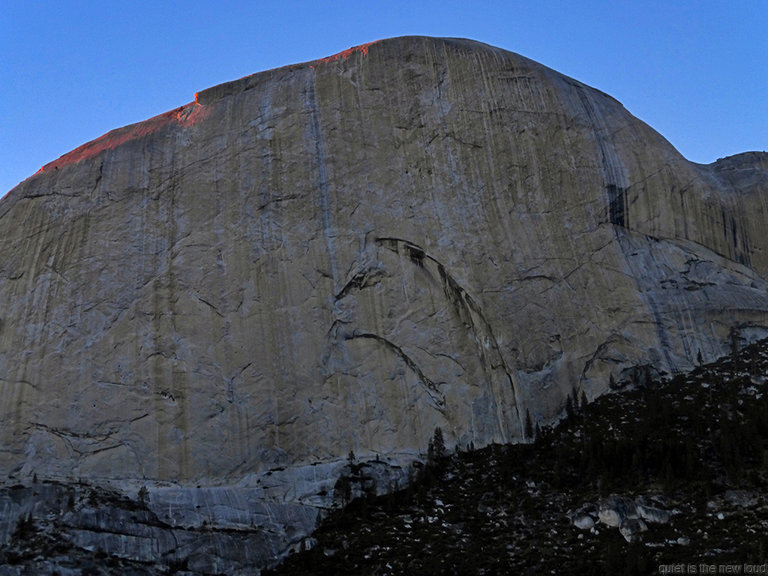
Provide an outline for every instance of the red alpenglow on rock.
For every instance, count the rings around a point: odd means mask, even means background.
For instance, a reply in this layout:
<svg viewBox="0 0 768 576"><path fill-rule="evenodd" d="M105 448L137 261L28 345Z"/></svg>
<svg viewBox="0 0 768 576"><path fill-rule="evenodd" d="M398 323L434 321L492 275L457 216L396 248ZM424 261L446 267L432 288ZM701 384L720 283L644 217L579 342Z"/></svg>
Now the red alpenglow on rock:
<svg viewBox="0 0 768 576"><path fill-rule="evenodd" d="M40 168L39 173L55 170L61 167L91 158L106 150L112 149L129 141L137 139L150 134L167 125L176 124L188 127L203 118L206 114L201 107L196 93L194 102L185 105L172 111L161 114L145 121L113 130L104 135L77 148ZM374 41L357 46L352 47L330 56L313 61L313 63L329 63L345 59L356 53L366 56L370 46L377 42ZM314 68L314 64L310 64L310 68Z"/></svg>
<svg viewBox="0 0 768 576"><path fill-rule="evenodd" d="M61 167L91 158L106 150L113 149L125 143L148 135L166 126L173 125L190 126L207 115L206 111L197 102L192 102L176 109L159 115L144 121L113 130L96 139L77 148L40 168L38 173L55 170Z"/></svg>
<svg viewBox="0 0 768 576"><path fill-rule="evenodd" d="M366 56L368 52L368 48L377 41L367 43L357 46L351 47L343 51L327 57L313 61L316 63L329 63L345 59L354 54L359 52L364 56ZM310 65L311 68L314 68L314 65Z"/></svg>

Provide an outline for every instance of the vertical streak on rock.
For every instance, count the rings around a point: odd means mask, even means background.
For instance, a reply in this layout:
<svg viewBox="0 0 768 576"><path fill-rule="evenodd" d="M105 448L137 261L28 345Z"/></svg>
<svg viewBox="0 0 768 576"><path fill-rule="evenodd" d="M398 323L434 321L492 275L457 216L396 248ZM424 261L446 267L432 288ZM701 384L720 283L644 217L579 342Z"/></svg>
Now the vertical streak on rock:
<svg viewBox="0 0 768 576"><path fill-rule="evenodd" d="M478 354L486 374L488 388L496 404L496 418L501 441L509 441L516 437L523 437L524 422L521 415L524 411L519 404L522 397L514 371L508 365L489 322L475 301L458 284L441 263L427 256L436 263L446 296L451 300L460 300L477 344ZM481 132L487 139L481 143L474 142L475 146L465 157L474 167L474 184L489 184L471 194L460 193L459 202L466 202L469 197L476 195L484 196L483 201L473 206L467 205L466 210L473 209L484 212L477 215L478 219L486 221L493 216L492 234L496 234L496 226L503 229L508 239L513 237L507 219L501 216L506 211L501 208L501 192L495 187L498 180L491 146L497 133L488 124L491 111L503 106L503 99L494 88L490 73L498 64L484 51L472 53L474 73L481 77L477 87L482 86L479 100L483 106L483 113L479 115L485 129ZM446 140L445 149L453 190L462 190L462 183L457 176L459 160L454 157L454 146ZM430 46L432 54L430 69L436 70L438 60L445 60L442 53L438 57L437 50L444 51L444 46ZM440 76L436 71L433 79L439 101L443 98ZM447 117L443 114L440 121L443 134L451 133ZM468 110L465 125L471 125L475 119ZM450 77L450 71L446 62L443 74ZM505 373L500 379L497 372L498 367ZM512 393L511 402L508 402L507 390ZM511 430L516 422L520 430ZM485 342L490 343L490 349L486 351Z"/></svg>
<svg viewBox="0 0 768 576"><path fill-rule="evenodd" d="M465 301L474 332L478 335L485 333L478 341L481 360L488 373L488 384L496 401L497 409L497 419L503 442L509 442L518 435L509 430L513 418L507 415L506 388L512 392L512 406L515 413L514 420L518 423L520 438L524 438L524 424L520 407L519 400L522 396L519 389L518 383L506 361L490 324L475 301L463 290ZM506 376L506 382L499 382L494 373L499 366ZM491 350L496 353L497 358L493 359L485 352L485 340L491 344ZM478 323L481 329L477 331Z"/></svg>
<svg viewBox="0 0 768 576"><path fill-rule="evenodd" d="M585 88L579 85L576 90L593 131L595 140L600 150L601 162L608 204L608 222L613 224L617 239L627 265L633 272L632 277L636 280L645 276L646 272L639 268L635 259L626 256L632 252L631 241L627 236L629 227L627 192L629 184L625 169L616 149L608 140L611 136L605 119L606 115L598 112L591 93ZM673 365L669 352L672 348L659 307L656 302L641 290L637 290L655 321L654 327L658 343L668 365Z"/></svg>
<svg viewBox="0 0 768 576"><path fill-rule="evenodd" d="M45 316L51 280L51 272L45 268L49 261L50 247L55 244L54 236L57 230L52 220L52 214L48 211L47 199L31 199L27 200L29 208L27 215L33 220L26 228L34 232L28 236L27 246L34 246L31 251L32 255L29 261L29 270L23 285L22 300L25 304L20 327L25 351L41 347L40 359L45 359L46 338L42 335L46 327ZM30 378L28 374L29 356L21 353L17 366L16 377L7 385L11 388L6 395L12 406L6 413L12 415L6 429L16 431L25 418L24 409ZM33 365L33 372L40 367ZM33 374L32 381L37 381Z"/></svg>
<svg viewBox="0 0 768 576"><path fill-rule="evenodd" d="M188 439L186 405L186 376L183 372L184 368L177 355L177 338L175 318L177 291L172 249L179 235L176 217L176 183L172 180L156 200L157 224L163 227L165 233L157 235L153 255L153 262L157 277L154 283L153 298L153 349L151 353L151 371L157 423L157 477L184 479L188 473L187 443Z"/></svg>
<svg viewBox="0 0 768 576"><path fill-rule="evenodd" d="M309 115L309 142L314 145L314 153L317 172L315 184L319 195L319 202L323 231L330 261L333 286L333 294L337 293L340 287L340 280L338 269L337 255L333 243L334 231L331 211L326 159L326 155L320 118L317 102L316 85L317 75L316 71L312 70L311 81L307 83L306 92L306 104Z"/></svg>
<svg viewBox="0 0 768 576"><path fill-rule="evenodd" d="M160 351L162 347L162 333L161 319L164 314L161 290L164 288L160 279L161 269L160 264L161 238L155 237L151 247L152 268L156 276L152 284L152 314L150 327L152 348L149 352L151 387L152 396L154 404L153 412L157 425L155 441L157 445L152 468L157 477L163 477L166 471L163 464L166 457L166 448L165 438L167 433L163 383L164 378L163 361ZM160 201L158 197L155 209L158 213L156 217L157 222L161 222L159 211Z"/></svg>
<svg viewBox="0 0 768 576"><path fill-rule="evenodd" d="M171 393L176 400L172 422L174 436L179 437L178 444L174 449L175 465L179 479L187 478L189 473L188 450L188 443L187 384L186 364L177 355L177 341L179 337L176 325L176 318L178 295L179 291L177 284L178 280L174 267L173 248L182 235L179 230L179 223L177 219L176 192L177 185L174 178L168 192L170 197L167 210L168 230L168 245L166 250L168 281L169 343L172 348L172 355L170 369L170 385ZM174 167L174 175L178 169Z"/></svg>
<svg viewBox="0 0 768 576"><path fill-rule="evenodd" d="M628 204L626 196L629 184L625 168L617 150L608 139L613 138L605 119L605 114L598 113L591 94L583 86L577 85L576 90L594 135L594 139L600 150L602 170L608 205L608 222L622 228L629 228Z"/></svg>

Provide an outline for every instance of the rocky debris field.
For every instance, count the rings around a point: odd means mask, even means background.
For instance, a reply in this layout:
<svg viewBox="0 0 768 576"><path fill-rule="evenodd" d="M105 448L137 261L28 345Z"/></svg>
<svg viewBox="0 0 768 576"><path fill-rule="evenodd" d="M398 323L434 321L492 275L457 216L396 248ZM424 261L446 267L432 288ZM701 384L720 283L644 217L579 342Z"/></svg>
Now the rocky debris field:
<svg viewBox="0 0 768 576"><path fill-rule="evenodd" d="M663 381L649 381L609 394L588 405L572 396L565 408L564 420L554 430L539 430L534 444L498 446L433 459L410 489L384 498L356 500L344 510L330 516L305 546L269 575L310 574L657 574L669 565L761 565L768 562L768 404L764 376L768 371L768 342L764 341L743 348L739 354Z"/></svg>

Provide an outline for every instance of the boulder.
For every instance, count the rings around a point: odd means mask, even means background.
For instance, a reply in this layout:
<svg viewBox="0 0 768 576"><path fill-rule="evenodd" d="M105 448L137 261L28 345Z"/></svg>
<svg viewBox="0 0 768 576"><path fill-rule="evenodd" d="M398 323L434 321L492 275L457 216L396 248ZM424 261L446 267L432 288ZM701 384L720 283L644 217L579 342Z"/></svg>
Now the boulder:
<svg viewBox="0 0 768 576"><path fill-rule="evenodd" d="M640 539L642 533L648 530L646 523L641 518L627 518L620 523L619 531L626 541L631 543Z"/></svg>
<svg viewBox="0 0 768 576"><path fill-rule="evenodd" d="M644 520L653 524L667 524L672 517L673 513L663 508L659 507L657 500L664 502L664 498L649 498L642 496L635 500L638 515Z"/></svg>
<svg viewBox="0 0 768 576"><path fill-rule="evenodd" d="M647 505L639 504L637 506L637 510L639 517L648 522L653 523L665 524L668 523L672 515L669 511Z"/></svg>
<svg viewBox="0 0 768 576"><path fill-rule="evenodd" d="M591 515L584 514L580 514L573 517L572 521L574 526L582 530L590 530L595 526L595 522Z"/></svg>
<svg viewBox="0 0 768 576"><path fill-rule="evenodd" d="M598 510L599 520L604 524L610 527L619 527L623 524L625 520L631 519L633 520L638 518L638 512L636 504L631 498L619 495L611 495L600 502Z"/></svg>

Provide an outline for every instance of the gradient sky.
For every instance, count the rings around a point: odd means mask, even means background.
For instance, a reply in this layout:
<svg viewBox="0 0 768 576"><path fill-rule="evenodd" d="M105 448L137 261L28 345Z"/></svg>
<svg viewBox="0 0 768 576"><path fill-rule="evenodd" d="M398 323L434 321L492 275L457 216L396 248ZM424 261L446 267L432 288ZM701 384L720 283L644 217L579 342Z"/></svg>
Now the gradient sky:
<svg viewBox="0 0 768 576"><path fill-rule="evenodd" d="M768 0L517 1L283 1L43 0L0 0L0 196L50 161L112 129L152 117L192 101L196 91L266 69L323 57L365 42L404 34L471 38L527 56L616 97L632 113L664 135L687 159L703 163L743 151L768 149Z"/></svg>

